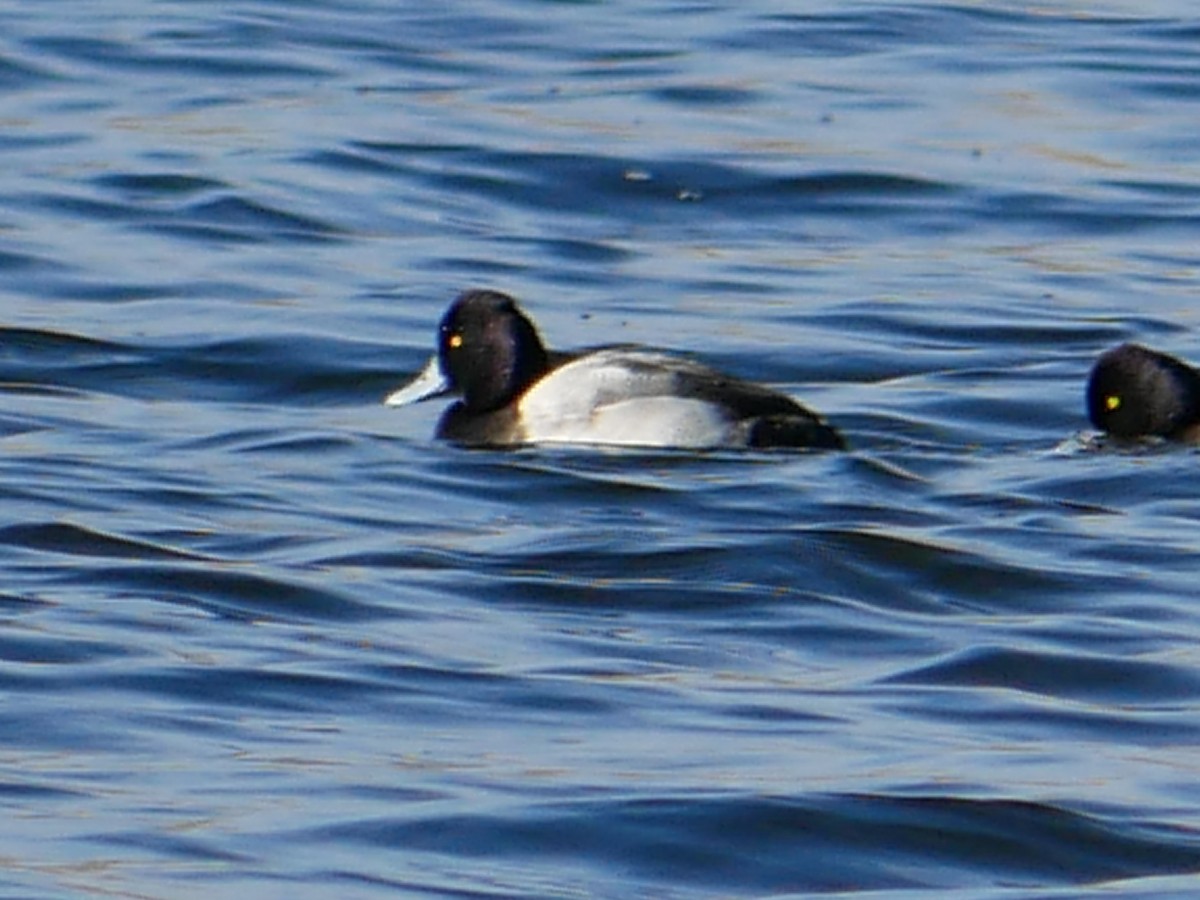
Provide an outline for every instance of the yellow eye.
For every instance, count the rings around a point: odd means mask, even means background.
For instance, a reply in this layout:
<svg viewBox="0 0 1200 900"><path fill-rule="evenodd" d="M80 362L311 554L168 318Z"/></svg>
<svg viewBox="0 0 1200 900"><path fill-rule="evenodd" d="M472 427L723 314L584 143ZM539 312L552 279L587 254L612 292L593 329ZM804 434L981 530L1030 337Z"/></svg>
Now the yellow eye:
<svg viewBox="0 0 1200 900"><path fill-rule="evenodd" d="M1120 395L1109 395L1105 397L1105 407L1110 412L1116 411L1121 405L1122 401Z"/></svg>
<svg viewBox="0 0 1200 900"><path fill-rule="evenodd" d="M462 335L458 333L453 333L448 340L448 344L451 349L457 349L461 347L463 343L463 339Z"/></svg>

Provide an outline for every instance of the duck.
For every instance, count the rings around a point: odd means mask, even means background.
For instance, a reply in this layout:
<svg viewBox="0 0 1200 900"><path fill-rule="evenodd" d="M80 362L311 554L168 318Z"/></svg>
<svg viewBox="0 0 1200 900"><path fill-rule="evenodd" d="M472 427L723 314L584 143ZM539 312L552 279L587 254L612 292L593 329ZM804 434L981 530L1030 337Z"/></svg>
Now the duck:
<svg viewBox="0 0 1200 900"><path fill-rule="evenodd" d="M440 419L435 437L468 446L507 447L535 444L559 444L690 449L763 448L846 449L844 438L826 420L782 392L726 374L690 358L663 350L627 345L601 347L573 353L548 352L535 325L510 295L491 289L472 289L457 296L438 325L436 351L414 380L385 397L387 406L402 406L438 397L457 396Z"/></svg>
<svg viewBox="0 0 1200 900"><path fill-rule="evenodd" d="M1098 429L1118 438L1131 439L1156 436L1171 439L1196 439L1200 431L1200 371L1178 358L1136 343L1125 343L1101 353L1092 369L1087 386L1087 405L1090 422Z"/></svg>

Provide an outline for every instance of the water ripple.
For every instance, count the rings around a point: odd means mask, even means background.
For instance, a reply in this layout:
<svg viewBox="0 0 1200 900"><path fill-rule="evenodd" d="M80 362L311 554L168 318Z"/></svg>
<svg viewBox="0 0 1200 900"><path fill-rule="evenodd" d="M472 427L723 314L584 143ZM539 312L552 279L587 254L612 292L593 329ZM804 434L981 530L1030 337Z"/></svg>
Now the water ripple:
<svg viewBox="0 0 1200 900"><path fill-rule="evenodd" d="M416 846L428 852L452 855L463 838L478 854L508 864L527 856L530 848L577 865L622 871L624 889L693 885L718 890L834 892L851 883L865 890L940 889L955 883L944 867L951 862L984 872L1003 871L1006 884L1017 886L1085 884L1193 871L1200 859L1195 837L1188 832L1138 823L1129 825L1051 805L998 799L951 799L936 797L831 796L810 798L713 796L682 798L672 796L548 805L511 814L457 815L349 823L286 837L304 843L347 842L363 847ZM865 841L878 848L874 860L861 860L853 849ZM513 891L521 886L502 882L499 888Z"/></svg>

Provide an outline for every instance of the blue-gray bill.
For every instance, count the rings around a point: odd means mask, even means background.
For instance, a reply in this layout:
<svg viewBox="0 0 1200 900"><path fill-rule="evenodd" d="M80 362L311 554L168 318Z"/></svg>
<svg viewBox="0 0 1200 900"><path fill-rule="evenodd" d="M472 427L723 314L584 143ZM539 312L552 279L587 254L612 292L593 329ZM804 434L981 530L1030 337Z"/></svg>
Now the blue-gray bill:
<svg viewBox="0 0 1200 900"><path fill-rule="evenodd" d="M423 369L412 381L388 395L384 401L386 406L403 406L446 395L452 391L452 384L443 371L438 357L434 355Z"/></svg>

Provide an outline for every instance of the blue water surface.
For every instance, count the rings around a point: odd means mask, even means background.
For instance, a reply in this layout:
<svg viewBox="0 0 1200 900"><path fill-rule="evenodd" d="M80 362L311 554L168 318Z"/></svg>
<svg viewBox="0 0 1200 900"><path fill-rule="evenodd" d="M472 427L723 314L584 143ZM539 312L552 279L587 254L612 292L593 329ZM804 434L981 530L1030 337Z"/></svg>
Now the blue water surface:
<svg viewBox="0 0 1200 900"><path fill-rule="evenodd" d="M1200 890L1200 489L1192 447L1110 447L1087 429L1082 386L1098 352L1133 339L1200 362L1200 141L1200 17L1179 1L1028 4L706 2L134 0L89 4L47 0L6 7L0 46L0 889L2 897L572 898L883 897L1190 897ZM424 365L440 314L459 290L482 285L518 295L554 347L637 342L676 348L788 392L827 415L854 447L848 454L567 450L469 451L432 440L440 404L395 410L380 399Z"/></svg>

